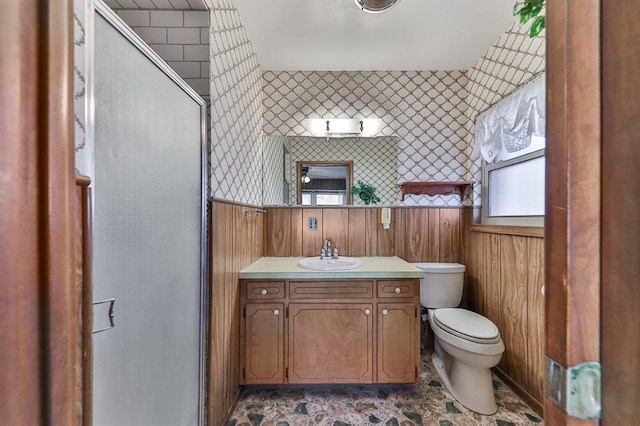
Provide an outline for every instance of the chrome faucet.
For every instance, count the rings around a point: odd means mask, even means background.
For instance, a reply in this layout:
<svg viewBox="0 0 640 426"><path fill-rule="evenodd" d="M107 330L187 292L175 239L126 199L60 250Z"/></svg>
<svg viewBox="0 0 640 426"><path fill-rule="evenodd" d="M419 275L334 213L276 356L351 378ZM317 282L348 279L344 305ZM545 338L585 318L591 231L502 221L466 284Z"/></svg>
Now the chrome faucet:
<svg viewBox="0 0 640 426"><path fill-rule="evenodd" d="M332 250L331 248L331 244L330 240L326 239L323 244L320 254L320 259L325 260L333 259L337 259L338 257L338 251L337 247Z"/></svg>

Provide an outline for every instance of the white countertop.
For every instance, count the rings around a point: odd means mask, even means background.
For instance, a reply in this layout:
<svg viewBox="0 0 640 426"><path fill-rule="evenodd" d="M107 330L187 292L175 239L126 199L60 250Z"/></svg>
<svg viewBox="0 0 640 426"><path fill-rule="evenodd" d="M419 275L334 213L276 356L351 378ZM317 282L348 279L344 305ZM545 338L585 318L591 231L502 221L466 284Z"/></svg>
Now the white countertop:
<svg viewBox="0 0 640 426"><path fill-rule="evenodd" d="M303 269L296 264L302 257L264 257L239 272L239 279L284 279L299 278L322 279L347 278L422 278L425 273L411 264L398 257L364 257L356 257L362 261L363 266L357 269L337 271L320 271Z"/></svg>

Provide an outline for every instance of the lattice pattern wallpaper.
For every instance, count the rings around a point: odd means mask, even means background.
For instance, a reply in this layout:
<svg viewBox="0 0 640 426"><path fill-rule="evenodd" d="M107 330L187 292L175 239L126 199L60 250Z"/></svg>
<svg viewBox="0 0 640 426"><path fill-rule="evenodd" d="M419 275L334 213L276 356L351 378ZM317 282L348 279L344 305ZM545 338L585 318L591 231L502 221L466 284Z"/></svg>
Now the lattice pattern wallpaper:
<svg viewBox="0 0 640 426"><path fill-rule="evenodd" d="M74 0L73 4L74 14L74 126L75 171L76 173L90 176L92 175L90 147L87 146L86 123L86 23L86 7L85 0Z"/></svg>
<svg viewBox="0 0 640 426"><path fill-rule="evenodd" d="M397 149L397 139L393 137L361 138L331 138L327 142L326 138L316 137L289 137L291 155L290 168L291 172L290 191L290 198L295 205L297 186L296 161L353 161L353 184L360 180L376 188L376 194L381 200L380 205L396 205ZM356 195L353 200L353 205L365 205Z"/></svg>
<svg viewBox="0 0 640 426"><path fill-rule="evenodd" d="M284 204L283 200L284 158L284 146L286 137L282 136L269 136L264 138L263 145L263 205L280 205Z"/></svg>
<svg viewBox="0 0 640 426"><path fill-rule="evenodd" d="M465 165L474 181L480 182L482 161L479 154L474 154L472 145L476 116L498 102L545 69L545 32L534 38L528 36L529 25L522 26L516 19L511 28L504 33L478 60L468 72L469 77L466 118L468 154L469 163ZM474 189L474 205L480 205L480 185L476 185Z"/></svg>
<svg viewBox="0 0 640 426"><path fill-rule="evenodd" d="M218 0L210 2L211 12L210 19L211 93L211 169L210 183L213 196L229 200L253 204L262 204L262 72L245 30L240 21L239 15L231 0Z"/></svg>
<svg viewBox="0 0 640 426"><path fill-rule="evenodd" d="M314 136L303 126L306 118L381 118L384 125L377 136L398 136L398 163L396 183L407 181L426 181L465 180L470 176L465 166L469 161L469 153L466 121L467 77L465 71L448 71L332 72L300 72L268 71L263 74L264 133L268 135L272 134L306 136ZM402 205L460 206L458 196L408 196ZM470 200L465 200L464 204L470 204Z"/></svg>

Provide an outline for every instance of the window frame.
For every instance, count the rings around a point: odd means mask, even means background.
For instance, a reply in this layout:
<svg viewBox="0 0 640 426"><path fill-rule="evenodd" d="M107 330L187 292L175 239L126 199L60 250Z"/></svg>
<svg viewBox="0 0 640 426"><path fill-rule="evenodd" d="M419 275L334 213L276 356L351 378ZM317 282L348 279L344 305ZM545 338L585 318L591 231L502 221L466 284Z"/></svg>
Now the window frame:
<svg viewBox="0 0 640 426"><path fill-rule="evenodd" d="M489 206L489 172L542 157L546 157L546 149L544 148L511 159L494 163L487 163L483 160L482 173L481 198L481 224L492 225L518 226L529 227L544 227L544 221L545 215L515 216L488 216Z"/></svg>
<svg viewBox="0 0 640 426"><path fill-rule="evenodd" d="M347 190L303 190L300 194L300 205L310 207L340 207L347 206ZM342 204L317 204L317 194L323 194L332 195L336 194L338 195L342 195L345 202ZM311 197L311 204L303 204L302 199L305 194L309 194Z"/></svg>

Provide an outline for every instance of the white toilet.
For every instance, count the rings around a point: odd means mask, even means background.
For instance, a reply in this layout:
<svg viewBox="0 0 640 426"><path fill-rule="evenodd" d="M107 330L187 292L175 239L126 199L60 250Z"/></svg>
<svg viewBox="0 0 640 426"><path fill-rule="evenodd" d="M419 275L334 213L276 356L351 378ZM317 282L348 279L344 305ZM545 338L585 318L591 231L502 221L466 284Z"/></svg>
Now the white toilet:
<svg viewBox="0 0 640 426"><path fill-rule="evenodd" d="M427 273L421 280L420 293L421 305L428 309L428 320L434 335L433 365L450 393L462 404L473 411L487 415L495 413L497 409L490 369L499 363L505 348L496 325L488 319L476 313L458 307L462 298L465 266L457 263L413 263L417 267Z"/></svg>

